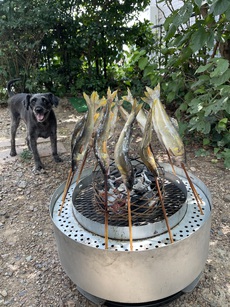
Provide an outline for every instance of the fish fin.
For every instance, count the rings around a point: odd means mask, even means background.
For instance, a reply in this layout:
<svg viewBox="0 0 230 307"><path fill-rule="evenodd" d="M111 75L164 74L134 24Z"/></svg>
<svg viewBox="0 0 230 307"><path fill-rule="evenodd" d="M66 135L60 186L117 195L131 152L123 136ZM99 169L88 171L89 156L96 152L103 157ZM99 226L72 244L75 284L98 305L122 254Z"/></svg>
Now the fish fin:
<svg viewBox="0 0 230 307"><path fill-rule="evenodd" d="M112 93L110 87L108 87L107 94L107 98L113 101L117 95L117 90L113 92Z"/></svg>
<svg viewBox="0 0 230 307"><path fill-rule="evenodd" d="M126 121L128 119L129 113L120 105L117 107L119 108L119 112L121 116L123 119L124 120Z"/></svg>
<svg viewBox="0 0 230 307"><path fill-rule="evenodd" d="M94 121L95 123L98 119L100 115L100 113L98 112L94 114Z"/></svg>
<svg viewBox="0 0 230 307"><path fill-rule="evenodd" d="M128 95L127 96L123 96L122 99L129 102L133 105L134 101L134 99L131 92L129 88L127 88Z"/></svg>
<svg viewBox="0 0 230 307"><path fill-rule="evenodd" d="M151 108L152 104L152 103L155 98L160 98L160 84L159 84L153 89L152 89L146 86L146 92L144 92L145 95L146 96L141 98L142 100L150 105Z"/></svg>
<svg viewBox="0 0 230 307"><path fill-rule="evenodd" d="M104 107L106 105L107 101L105 97L103 96L99 101L97 107L98 110L100 107Z"/></svg>
<svg viewBox="0 0 230 307"><path fill-rule="evenodd" d="M99 96L97 92L95 91L93 91L90 98L91 102L91 103L96 104L99 102Z"/></svg>
<svg viewBox="0 0 230 307"><path fill-rule="evenodd" d="M89 96L84 92L83 91L83 96L87 104L87 106L91 104Z"/></svg>
<svg viewBox="0 0 230 307"><path fill-rule="evenodd" d="M140 103L138 104L136 99L134 99L131 112L134 112L135 114L139 114L138 113L142 107L143 105L143 103Z"/></svg>

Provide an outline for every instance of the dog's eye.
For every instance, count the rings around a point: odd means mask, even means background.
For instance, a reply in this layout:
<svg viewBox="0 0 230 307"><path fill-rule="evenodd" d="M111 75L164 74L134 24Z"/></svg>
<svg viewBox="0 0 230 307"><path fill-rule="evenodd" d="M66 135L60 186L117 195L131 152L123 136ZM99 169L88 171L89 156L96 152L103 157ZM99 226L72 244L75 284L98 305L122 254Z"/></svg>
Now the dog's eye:
<svg viewBox="0 0 230 307"><path fill-rule="evenodd" d="M47 103L49 102L44 98L42 98L42 102Z"/></svg>
<svg viewBox="0 0 230 307"><path fill-rule="evenodd" d="M37 99L35 98L33 98L30 102L31 104L35 104Z"/></svg>

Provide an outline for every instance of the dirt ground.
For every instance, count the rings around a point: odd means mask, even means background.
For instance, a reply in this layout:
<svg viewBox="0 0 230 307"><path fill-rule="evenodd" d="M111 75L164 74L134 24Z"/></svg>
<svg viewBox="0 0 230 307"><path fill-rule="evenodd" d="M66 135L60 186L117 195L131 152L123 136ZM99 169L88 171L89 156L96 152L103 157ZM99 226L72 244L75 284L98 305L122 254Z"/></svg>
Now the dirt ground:
<svg viewBox="0 0 230 307"><path fill-rule="evenodd" d="M70 164L69 150L71 133L79 114L69 105L67 101L63 100L55 111L58 122L58 147L64 162L57 164L51 159L49 148L49 143L41 143L42 159L46 171L39 174L33 172L33 161L26 157L22 159L19 154L16 158L9 157L9 143L10 121L7 108L0 107L0 218L0 306L51 307L57 306L62 307L92 307L96 305L89 301L79 293L76 287L63 270L60 264L49 213L49 206L51 197L59 185L65 181ZM203 181L211 191L213 203L212 223L210 237L210 252L204 270L199 283L192 293L185 294L166 306L174 307L178 306L189 307L225 307L230 306L230 224L229 208L230 204L230 171L224 169L222 162L212 163L212 157L195 157L195 145L191 144L187 146L187 168ZM25 138L25 127L21 125L17 136L20 140ZM161 157L163 153L159 152L157 157ZM17 147L22 150L23 146Z"/></svg>

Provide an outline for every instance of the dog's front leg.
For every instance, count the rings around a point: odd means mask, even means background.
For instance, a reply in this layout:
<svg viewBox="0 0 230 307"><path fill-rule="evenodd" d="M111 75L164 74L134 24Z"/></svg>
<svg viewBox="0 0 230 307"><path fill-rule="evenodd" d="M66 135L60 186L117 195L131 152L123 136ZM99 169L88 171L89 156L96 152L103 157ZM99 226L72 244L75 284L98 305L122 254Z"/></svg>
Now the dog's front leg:
<svg viewBox="0 0 230 307"><path fill-rule="evenodd" d="M18 127L20 122L20 117L13 117L13 116L12 114L11 123L11 149L10 154L11 156L15 156L17 155L15 143L16 133Z"/></svg>
<svg viewBox="0 0 230 307"><path fill-rule="evenodd" d="M57 152L57 137L56 133L52 133L50 136L51 146L52 153L54 161L57 162L61 162L63 161L59 156Z"/></svg>
<svg viewBox="0 0 230 307"><path fill-rule="evenodd" d="M31 148L33 154L35 165L35 170L38 170L39 171L44 168L43 164L42 163L38 152L37 145L37 139L33 137L29 136L27 136L27 137L29 148Z"/></svg>

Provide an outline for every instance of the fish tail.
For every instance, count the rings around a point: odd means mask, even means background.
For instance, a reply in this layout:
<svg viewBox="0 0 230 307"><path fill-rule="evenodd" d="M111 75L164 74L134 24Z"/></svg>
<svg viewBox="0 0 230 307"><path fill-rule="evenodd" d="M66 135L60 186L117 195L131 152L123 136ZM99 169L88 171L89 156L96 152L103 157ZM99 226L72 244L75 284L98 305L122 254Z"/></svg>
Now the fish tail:
<svg viewBox="0 0 230 307"><path fill-rule="evenodd" d="M83 96L86 102L88 109L88 110L96 108L95 107L95 98L96 100L95 95L96 92L95 92L91 95L91 99L86 93L83 93Z"/></svg>
<svg viewBox="0 0 230 307"><path fill-rule="evenodd" d="M140 110L141 109L143 104L141 103L138 104L136 99L134 99L132 107L131 113L134 113L136 116Z"/></svg>

